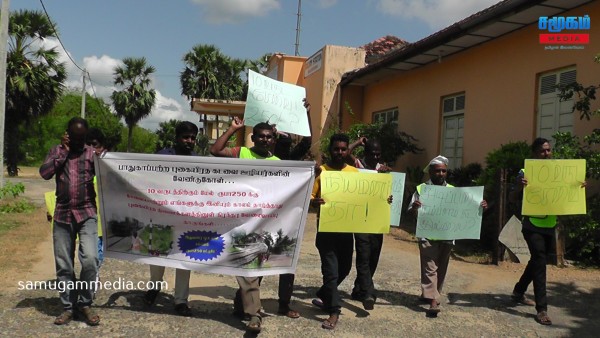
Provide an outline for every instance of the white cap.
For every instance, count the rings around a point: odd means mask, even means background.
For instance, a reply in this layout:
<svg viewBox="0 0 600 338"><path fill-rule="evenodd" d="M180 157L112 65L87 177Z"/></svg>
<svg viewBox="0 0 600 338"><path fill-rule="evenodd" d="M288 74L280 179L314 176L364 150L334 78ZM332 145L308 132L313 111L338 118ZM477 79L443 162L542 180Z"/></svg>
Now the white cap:
<svg viewBox="0 0 600 338"><path fill-rule="evenodd" d="M428 173L429 171L430 166L434 165L443 164L447 166L448 166L449 162L448 158L445 157L441 155L438 155L438 156L432 159L429 163L423 170L424 173Z"/></svg>

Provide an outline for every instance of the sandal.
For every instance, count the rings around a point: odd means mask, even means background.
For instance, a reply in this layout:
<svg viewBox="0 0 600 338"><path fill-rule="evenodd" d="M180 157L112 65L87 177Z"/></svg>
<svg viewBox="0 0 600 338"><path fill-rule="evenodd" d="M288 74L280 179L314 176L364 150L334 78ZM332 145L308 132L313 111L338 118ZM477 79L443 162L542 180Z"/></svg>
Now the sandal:
<svg viewBox="0 0 600 338"><path fill-rule="evenodd" d="M435 302L435 304L431 304L429 309L427 309L426 314L429 316L437 316L437 314L441 312L441 310L439 306L440 303L439 302Z"/></svg>
<svg viewBox="0 0 600 338"><path fill-rule="evenodd" d="M511 299L515 302L519 304L531 306L535 306L535 302L527 297L523 294L518 294L514 292L513 293L511 296Z"/></svg>
<svg viewBox="0 0 600 338"><path fill-rule="evenodd" d="M300 317L300 313L291 309L292 308L286 307L282 307L278 309L278 314L283 315L289 318L296 319Z"/></svg>
<svg viewBox="0 0 600 338"><path fill-rule="evenodd" d="M261 331L262 318L259 316L255 315L250 318L250 322L247 324L246 329L247 332L256 333L260 333Z"/></svg>
<svg viewBox="0 0 600 338"><path fill-rule="evenodd" d="M85 322L90 326L95 326L99 325L100 321L100 317L88 306L86 306L80 309L80 313L84 316Z"/></svg>
<svg viewBox="0 0 600 338"><path fill-rule="evenodd" d="M73 312L68 310L65 311L55 318L54 323L56 325L64 325L69 323L73 318Z"/></svg>
<svg viewBox="0 0 600 338"><path fill-rule="evenodd" d="M552 322L548 315L546 311L541 311L537 313L536 317L536 321L541 324L544 325L552 325Z"/></svg>
<svg viewBox="0 0 600 338"><path fill-rule="evenodd" d="M329 318L323 321L321 327L324 329L331 330L335 329L336 326L339 319L339 314L331 314Z"/></svg>
<svg viewBox="0 0 600 338"><path fill-rule="evenodd" d="M315 306L321 309L324 309L324 304L322 300L318 298L314 298L316 299L312 299L311 303Z"/></svg>

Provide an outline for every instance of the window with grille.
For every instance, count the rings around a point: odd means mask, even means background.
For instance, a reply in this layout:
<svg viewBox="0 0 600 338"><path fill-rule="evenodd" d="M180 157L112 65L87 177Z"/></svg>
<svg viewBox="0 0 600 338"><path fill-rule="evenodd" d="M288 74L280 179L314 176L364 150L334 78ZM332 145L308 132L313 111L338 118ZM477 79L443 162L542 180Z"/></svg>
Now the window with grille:
<svg viewBox="0 0 600 338"><path fill-rule="evenodd" d="M442 155L449 159L449 168L453 169L462 166L463 148L464 120L465 100L465 94L442 97L443 133L442 131L441 149Z"/></svg>
<svg viewBox="0 0 600 338"><path fill-rule="evenodd" d="M399 113L397 108L392 108L394 109L390 109L373 113L373 117L372 122L375 123L391 123L397 126L398 125L398 121Z"/></svg>

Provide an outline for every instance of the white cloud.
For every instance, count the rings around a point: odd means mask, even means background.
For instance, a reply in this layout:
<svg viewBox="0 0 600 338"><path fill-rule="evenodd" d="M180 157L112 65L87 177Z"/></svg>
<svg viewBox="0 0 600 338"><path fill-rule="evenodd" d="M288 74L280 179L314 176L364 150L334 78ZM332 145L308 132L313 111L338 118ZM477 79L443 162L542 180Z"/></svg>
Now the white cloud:
<svg viewBox="0 0 600 338"><path fill-rule="evenodd" d="M440 29L465 18L500 1L497 0L398 0L378 0L377 5L377 9L383 13L394 16L419 19L426 22L432 29Z"/></svg>
<svg viewBox="0 0 600 338"><path fill-rule="evenodd" d="M114 68L122 64L122 60L111 57L107 55L97 56L96 55L84 57L82 62L74 58L80 67L84 68L89 73L92 80L92 85L86 79L86 91L89 95L93 95L104 100L107 104L111 104L110 96L116 88L113 84L113 78ZM171 98L163 95L156 87L156 102L154 107L150 116L140 122L139 126L147 129L153 131L157 129L160 122L167 121L170 119L187 120L198 124L199 117L198 114L189 110L189 105L184 97ZM67 74L65 85L69 90L76 90L81 91L82 85L82 71L74 65L56 39L46 39L40 43L45 49L55 48L59 53L59 61L65 63Z"/></svg>
<svg viewBox="0 0 600 338"><path fill-rule="evenodd" d="M209 23L237 23L253 17L265 16L269 11L280 9L280 4L278 0L192 0L193 3L197 4L203 8L203 16Z"/></svg>
<svg viewBox="0 0 600 338"><path fill-rule="evenodd" d="M161 92L157 90L156 93L156 102L151 114L151 115L141 121L139 125L149 130L154 131L159 128L159 123L172 119L181 120L186 120L194 123L199 127L199 115L195 112L189 111L189 104L185 103L185 98L181 97L179 101L175 99L163 96Z"/></svg>

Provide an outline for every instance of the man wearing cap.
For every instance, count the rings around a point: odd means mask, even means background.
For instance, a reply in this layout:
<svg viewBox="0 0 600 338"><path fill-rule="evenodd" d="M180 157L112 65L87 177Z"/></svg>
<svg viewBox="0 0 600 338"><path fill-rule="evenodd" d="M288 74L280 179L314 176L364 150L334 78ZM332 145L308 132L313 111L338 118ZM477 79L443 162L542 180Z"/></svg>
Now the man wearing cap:
<svg viewBox="0 0 600 338"><path fill-rule="evenodd" d="M454 244L454 240L439 240L423 238L419 238L419 247L421 266L421 285L422 293L421 298L429 303L430 307L427 311L427 315L435 315L440 312L440 303L439 299L442 291L449 262L451 250ZM429 174L430 178L428 181L418 186L409 205L408 212L417 217L419 209L422 205L419 198L423 185L437 185L451 188L454 187L446 182L448 162L446 157L439 155L430 161L423 171ZM483 209L487 209L487 203L484 199L480 204Z"/></svg>

